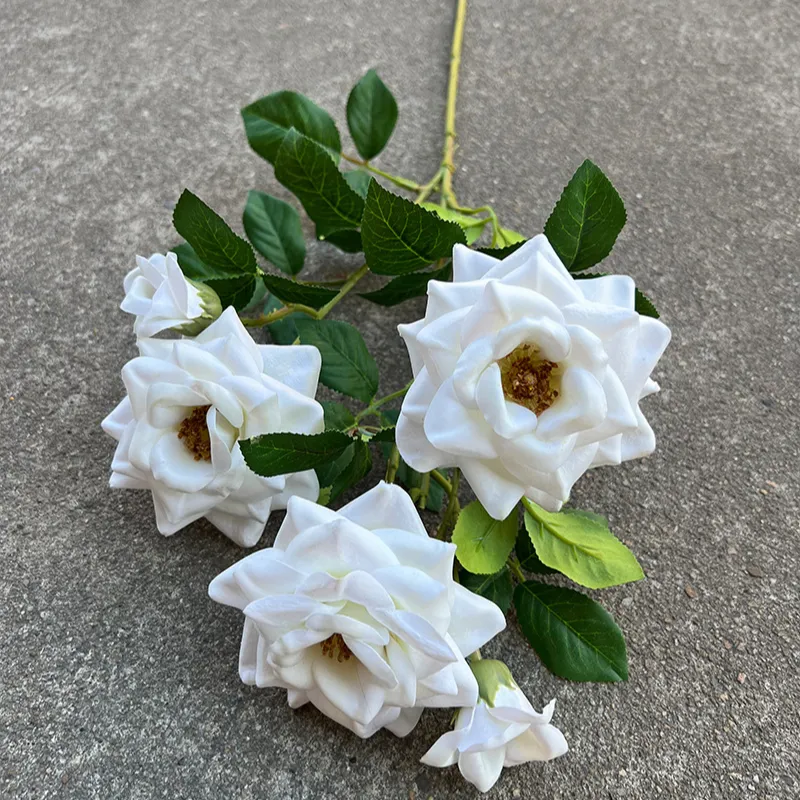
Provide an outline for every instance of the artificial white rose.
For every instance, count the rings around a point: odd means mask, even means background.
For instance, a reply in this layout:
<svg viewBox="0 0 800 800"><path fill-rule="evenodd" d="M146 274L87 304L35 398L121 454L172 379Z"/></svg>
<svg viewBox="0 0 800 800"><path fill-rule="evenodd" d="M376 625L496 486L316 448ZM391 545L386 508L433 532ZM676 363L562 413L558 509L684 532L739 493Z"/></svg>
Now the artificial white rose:
<svg viewBox="0 0 800 800"><path fill-rule="evenodd" d="M457 244L453 254L453 282L430 281L425 318L398 328L409 350L415 380L405 398L395 434L398 448L406 462L421 473L444 466L459 466L476 495L492 518L504 519L524 495L550 511L558 511L576 480L589 468L649 455L656 445L653 432L639 408L639 401L659 388L649 375L670 340L669 328L655 319L639 315L634 309L634 283L629 277L616 275L576 280L563 266L544 235L538 235L502 261Z"/></svg>
<svg viewBox="0 0 800 800"><path fill-rule="evenodd" d="M257 476L246 466L238 440L272 432L317 433L323 431L323 410L315 397L321 365L319 350L310 346L256 345L231 306L195 339L166 340L139 339L140 354L123 367L122 376L128 394L102 423L103 429L119 442L112 463L111 487L151 490L159 532L167 536L203 516L239 545L252 546L259 540L271 510L283 508L293 494L316 500L319 488L314 470L267 478Z"/></svg>
<svg viewBox="0 0 800 800"><path fill-rule="evenodd" d="M123 311L136 315L134 331L138 337L150 337L166 329L172 329L187 335L195 335L204 329L220 315L221 309L220 301L215 291L208 286L188 279L182 273L175 254L170 252L165 255L155 254L148 259L136 255L137 266L126 275L123 284L125 295L120 307Z"/></svg>
<svg viewBox="0 0 800 800"><path fill-rule="evenodd" d="M454 545L429 537L409 496L397 486L381 483L337 512L296 497L290 500L286 516L273 545L239 561L212 581L208 594L218 602L242 609L245 619L239 663L240 678L247 684L287 688L289 703L294 709L309 701L323 713L364 738L385 726L399 737L408 733L418 721L423 707L469 705L477 699L477 683L464 658L505 628L505 618L496 605L453 582Z"/></svg>
<svg viewBox="0 0 800 800"><path fill-rule="evenodd" d="M454 730L442 735L420 761L430 766L446 767L457 763L462 776L482 792L488 792L499 778L503 767L511 767L530 761L547 761L567 753L568 746L563 734L550 723L556 701L551 701L540 714L534 710L504 664L496 661L480 661L472 665L478 679L480 696L476 706L459 709Z"/></svg>

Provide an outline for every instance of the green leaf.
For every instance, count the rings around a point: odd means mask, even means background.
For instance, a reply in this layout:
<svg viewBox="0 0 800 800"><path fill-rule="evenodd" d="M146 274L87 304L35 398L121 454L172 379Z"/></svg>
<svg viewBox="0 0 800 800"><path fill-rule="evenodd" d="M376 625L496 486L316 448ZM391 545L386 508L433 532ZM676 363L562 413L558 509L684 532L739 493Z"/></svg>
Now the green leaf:
<svg viewBox="0 0 800 800"><path fill-rule="evenodd" d="M352 189L363 198L366 199L369 185L372 178L370 174L363 170L350 170L343 173L344 178Z"/></svg>
<svg viewBox="0 0 800 800"><path fill-rule="evenodd" d="M517 508L504 520L494 520L486 511L477 499L464 508L459 515L452 538L453 543L457 545L456 556L461 565L471 572L479 574L488 574L495 573L503 567L515 543L517 531Z"/></svg>
<svg viewBox="0 0 800 800"><path fill-rule="evenodd" d="M295 320L301 343L316 346L320 351L322 358L320 380L325 386L367 403L374 397L378 387L378 368L373 358L368 351L361 334L353 326L341 321L305 319Z"/></svg>
<svg viewBox="0 0 800 800"><path fill-rule="evenodd" d="M527 241L526 237L519 233L510 229L500 228L499 232L501 236L505 241L507 247L516 244L520 245Z"/></svg>
<svg viewBox="0 0 800 800"><path fill-rule="evenodd" d="M500 248L477 248L477 252L479 252L501 260L512 254L524 244L526 240L525 240Z"/></svg>
<svg viewBox="0 0 800 800"><path fill-rule="evenodd" d="M637 288L635 291L635 311L642 315L658 319L660 316L655 306L647 296Z"/></svg>
<svg viewBox="0 0 800 800"><path fill-rule="evenodd" d="M262 280L271 293L284 303L296 303L318 309L325 305L336 296L337 292L327 288L313 284L290 280L281 276L270 274L262 274Z"/></svg>
<svg viewBox="0 0 800 800"><path fill-rule="evenodd" d="M321 401L324 413L325 430L344 430L351 427L355 421L354 415L343 404L333 401Z"/></svg>
<svg viewBox="0 0 800 800"><path fill-rule="evenodd" d="M284 273L295 275L303 268L306 250L299 213L290 205L265 193L253 190L249 192L243 218L245 232L257 251Z"/></svg>
<svg viewBox="0 0 800 800"><path fill-rule="evenodd" d="M250 305L255 292L257 281L254 275L246 275L237 278L217 279L208 279L204 281L219 295L223 309L231 305L238 311L242 311Z"/></svg>
<svg viewBox="0 0 800 800"><path fill-rule="evenodd" d="M353 455L345 467L335 478L331 487L331 499L335 499L342 493L356 484L369 473L372 467L371 451L367 443L362 440L357 440L353 446Z"/></svg>
<svg viewBox="0 0 800 800"><path fill-rule="evenodd" d="M201 282L218 277L218 275L205 264L198 256L190 244L184 242L171 249L176 255L181 270L186 277Z"/></svg>
<svg viewBox="0 0 800 800"><path fill-rule="evenodd" d="M273 343L281 345L290 345L298 338L298 334L296 326L296 320L305 316L302 312L295 312L265 326ZM275 297L271 295L268 299L264 309L265 314L283 307L283 303Z"/></svg>
<svg viewBox="0 0 800 800"><path fill-rule="evenodd" d="M489 218L480 218L466 215L448 208L446 209L435 203L431 202L423 202L418 205L423 208L436 214L444 220L456 223L463 229L466 239L466 244L471 245L479 238L486 224L490 221Z"/></svg>
<svg viewBox="0 0 800 800"><path fill-rule="evenodd" d="M290 130L284 138L275 163L275 175L277 180L296 195L311 219L316 223L318 235L326 236L335 231L359 227L364 209L364 200L350 186L322 146L294 130Z"/></svg>
<svg viewBox="0 0 800 800"><path fill-rule="evenodd" d="M459 573L459 581L463 587L489 600L497 605L505 615L511 604L513 592L513 586L508 566L504 566L501 570L493 574L487 575L476 575L462 568Z"/></svg>
<svg viewBox="0 0 800 800"><path fill-rule="evenodd" d="M525 510L525 524L538 556L544 564L562 573L580 585L595 589L618 585L638 580L645 576L632 552L611 533L604 518L598 515L572 509L567 509L557 513L552 513L531 504L532 512Z"/></svg>
<svg viewBox="0 0 800 800"><path fill-rule="evenodd" d="M327 431L322 433L310 435L291 433L272 433L239 442L246 463L251 470L260 476L268 477L307 470L334 460L340 456L353 442L352 438L339 431Z"/></svg>
<svg viewBox="0 0 800 800"><path fill-rule="evenodd" d="M330 115L302 94L290 91L281 91L266 96L243 108L241 112L244 121L247 138L252 149L268 161L274 164L283 140L292 128L336 154L342 150L338 131Z"/></svg>
<svg viewBox="0 0 800 800"><path fill-rule="evenodd" d="M428 272L418 272L400 276L393 279L380 289L370 292L361 294L360 296L374 303L384 306L393 306L412 298L426 294L429 281L433 280L446 281L450 279L451 271L451 264L449 263L439 270Z"/></svg>
<svg viewBox="0 0 800 800"><path fill-rule="evenodd" d="M362 240L359 231L352 229L346 230L334 231L325 236L318 236L319 241L326 241L332 244L344 252L352 253L361 252L363 248Z"/></svg>
<svg viewBox="0 0 800 800"><path fill-rule="evenodd" d="M171 249L175 253L182 271L187 278L207 283L214 289L220 298L222 307L234 306L237 311L244 311L255 302L261 299L258 295L258 284L254 275L248 274L232 278L220 278L217 272L205 264L198 256L190 244L183 243Z"/></svg>
<svg viewBox="0 0 800 800"><path fill-rule="evenodd" d="M348 127L359 154L366 160L372 159L384 149L394 129L398 115L398 108L394 97L374 70L370 69L352 89L348 98L346 110Z"/></svg>
<svg viewBox="0 0 800 800"><path fill-rule="evenodd" d="M626 213L624 204L610 181L598 167L587 159L577 170L564 190L545 226L544 232L557 254L568 270L575 272L589 268L603 260L611 251L616 240L626 221Z"/></svg>
<svg viewBox="0 0 800 800"><path fill-rule="evenodd" d="M334 460L325 464L315 467L315 471L321 488L328 488L327 499L329 503L333 498L331 487L336 479L347 467L353 458L355 451L355 440L351 440L351 444L343 451L341 455Z"/></svg>
<svg viewBox="0 0 800 800"><path fill-rule="evenodd" d="M263 282L259 281L254 278L255 284L253 295L244 311L258 311L260 314L263 310L264 305L268 298L269 294Z"/></svg>
<svg viewBox="0 0 800 800"><path fill-rule="evenodd" d="M188 190L184 190L173 212L173 223L176 230L191 245L197 258L208 267L208 275L203 279L236 277L246 274L254 274L258 269L254 253L249 243L235 234L219 215Z"/></svg>
<svg viewBox="0 0 800 800"><path fill-rule="evenodd" d="M543 563L536 554L533 544L526 528L522 526L518 533L515 547L515 551L518 559L523 570L527 572L539 574L552 574L558 572Z"/></svg>
<svg viewBox="0 0 800 800"><path fill-rule="evenodd" d="M395 442L396 427L385 427L376 432L369 441L377 443L387 443L394 444Z"/></svg>
<svg viewBox="0 0 800 800"><path fill-rule="evenodd" d="M373 179L369 187L361 228L362 238L367 262L374 273L389 275L400 275L417 271L440 258L449 257L455 244L466 242L463 230L455 223L442 220L438 215L428 211L409 201L384 189Z"/></svg>
<svg viewBox="0 0 800 800"><path fill-rule="evenodd" d="M517 586L514 593L514 603L523 633L546 666L557 676L575 681L615 682L628 680L627 654L623 635L610 614L592 599L574 590L535 582L528 581Z"/></svg>

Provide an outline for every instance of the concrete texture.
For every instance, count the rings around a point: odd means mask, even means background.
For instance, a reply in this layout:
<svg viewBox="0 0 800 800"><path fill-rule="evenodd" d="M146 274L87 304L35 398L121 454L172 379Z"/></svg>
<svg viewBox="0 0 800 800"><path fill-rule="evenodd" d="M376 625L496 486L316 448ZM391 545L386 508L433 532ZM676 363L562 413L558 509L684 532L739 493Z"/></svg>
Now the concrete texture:
<svg viewBox="0 0 800 800"><path fill-rule="evenodd" d="M342 125L345 94L367 67L376 66L399 98L400 123L382 165L424 180L438 164L452 13L451 2L210 2L6 0L0 6L0 360L0 526L0 796L11 798L469 798L477 795L454 771L423 768L416 760L446 726L447 712L429 713L406 741L382 732L364 743L309 708L291 712L279 691L246 689L235 674L241 618L206 599L207 581L242 553L203 522L167 540L156 533L149 496L106 488L112 445L98 424L121 396L120 367L134 352L130 318L118 311L122 277L134 258L174 244L169 211L186 185L230 219L238 220L249 187L279 192L269 168L246 147L237 108L266 92L293 86L331 110ZM615 531L635 547L649 580L602 594L628 636L632 678L625 686L572 685L547 675L513 625L489 650L507 659L537 706L557 696L557 719L573 749L559 762L507 770L493 797L622 800L626 798L794 798L800 795L798 539L798 179L800 175L800 12L795 0L599 0L591 2L470 0L460 98L457 191L466 203L494 202L504 224L529 234L538 232L568 176L586 155L606 169L627 202L629 221L608 266L631 275L656 300L675 337L657 375L665 391L647 401L647 414L661 440L657 455L644 462L597 471L580 482L575 501L609 516ZM421 301L387 312L350 301L336 315L358 320L385 366L384 389L402 386L409 369L394 324L420 315ZM311 274L332 275L351 262L320 245L310 252Z"/></svg>

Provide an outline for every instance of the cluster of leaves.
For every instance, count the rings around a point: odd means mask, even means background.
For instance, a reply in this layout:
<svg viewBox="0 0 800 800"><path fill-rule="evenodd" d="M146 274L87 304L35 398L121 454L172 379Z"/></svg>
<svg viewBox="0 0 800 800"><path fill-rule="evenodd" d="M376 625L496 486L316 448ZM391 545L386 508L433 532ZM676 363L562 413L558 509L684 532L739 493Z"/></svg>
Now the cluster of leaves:
<svg viewBox="0 0 800 800"><path fill-rule="evenodd" d="M598 515L571 509L552 514L528 501L524 502L524 525L519 527L517 509L503 521L493 520L476 500L461 511L453 535L462 584L496 603L506 613L513 602L522 631L546 666L557 675L576 681L618 681L627 679L628 669L625 643L621 631L609 613L590 597L572 589L527 578L530 574L539 576L560 573L579 585L592 589L606 588L642 579L643 572L631 551L610 532L606 519ZM520 581L514 589L512 574Z"/></svg>
<svg viewBox="0 0 800 800"><path fill-rule="evenodd" d="M400 460L393 442L397 415L375 399L379 385L379 369L358 330L348 323L324 318L341 296L342 286L303 281L297 277L305 265L306 247L300 215L294 206L261 191L249 191L242 218L245 240L198 197L186 189L174 210L174 227L186 241L175 249L186 277L212 285L225 306L261 312L270 337L278 344L302 343L317 346L322 356L321 384L365 406L355 414L340 402L325 403L325 432L313 435L274 433L240 443L248 466L263 477L315 468L322 488L320 502L328 503L364 478L372 469L374 444L394 463L393 478L404 485L421 508L444 512L456 546L462 584L508 611L513 602L522 630L544 663L557 675L574 680L615 681L627 678L626 647L620 631L609 614L591 598L572 589L526 577L558 573L586 588L598 589L642 578L642 571L632 554L609 530L604 518L571 509L553 515L526 501L523 526L519 528L517 510L506 520L496 521L475 501L459 512L457 499L446 495L447 476L420 475ZM427 202L413 202L385 189L370 172L390 177L368 163L385 148L399 115L393 95L372 69L351 89L346 108L347 127L362 160L343 155L340 134L331 116L305 96L287 90L268 95L241 110L251 149L272 165L276 179L295 196L313 224L317 238L349 253L363 252L366 270L389 279L381 288L360 295L372 303L388 307L426 293L429 281L450 279L449 258L456 244L474 245L489 220ZM599 275L589 271L609 254L626 220L625 207L609 179L587 159L570 179L543 230L568 270L579 278ZM481 251L505 258L525 241L520 235L498 227L506 247ZM637 292L636 307L641 314L658 316L652 302ZM406 189L420 188L408 180Z"/></svg>

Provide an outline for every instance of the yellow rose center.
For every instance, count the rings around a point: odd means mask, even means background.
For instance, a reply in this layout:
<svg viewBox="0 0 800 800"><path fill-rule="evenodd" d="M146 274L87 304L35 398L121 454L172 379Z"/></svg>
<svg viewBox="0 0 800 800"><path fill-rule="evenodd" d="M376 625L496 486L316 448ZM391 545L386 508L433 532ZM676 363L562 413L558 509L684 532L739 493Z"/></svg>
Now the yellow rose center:
<svg viewBox="0 0 800 800"><path fill-rule="evenodd" d="M321 642L322 655L327 656L332 659L335 657L339 663L350 659L353 654L345 642L341 634L336 633Z"/></svg>
<svg viewBox="0 0 800 800"><path fill-rule="evenodd" d="M558 399L561 380L561 369L559 364L543 358L538 348L531 344L521 344L497 362L501 372L501 381L505 398L532 411L538 416L550 407Z"/></svg>
<svg viewBox="0 0 800 800"><path fill-rule="evenodd" d="M195 407L189 415L180 424L177 435L179 439L183 441L187 449L193 454L196 461L204 460L211 461L211 455L210 437L206 421L206 416L210 406Z"/></svg>

